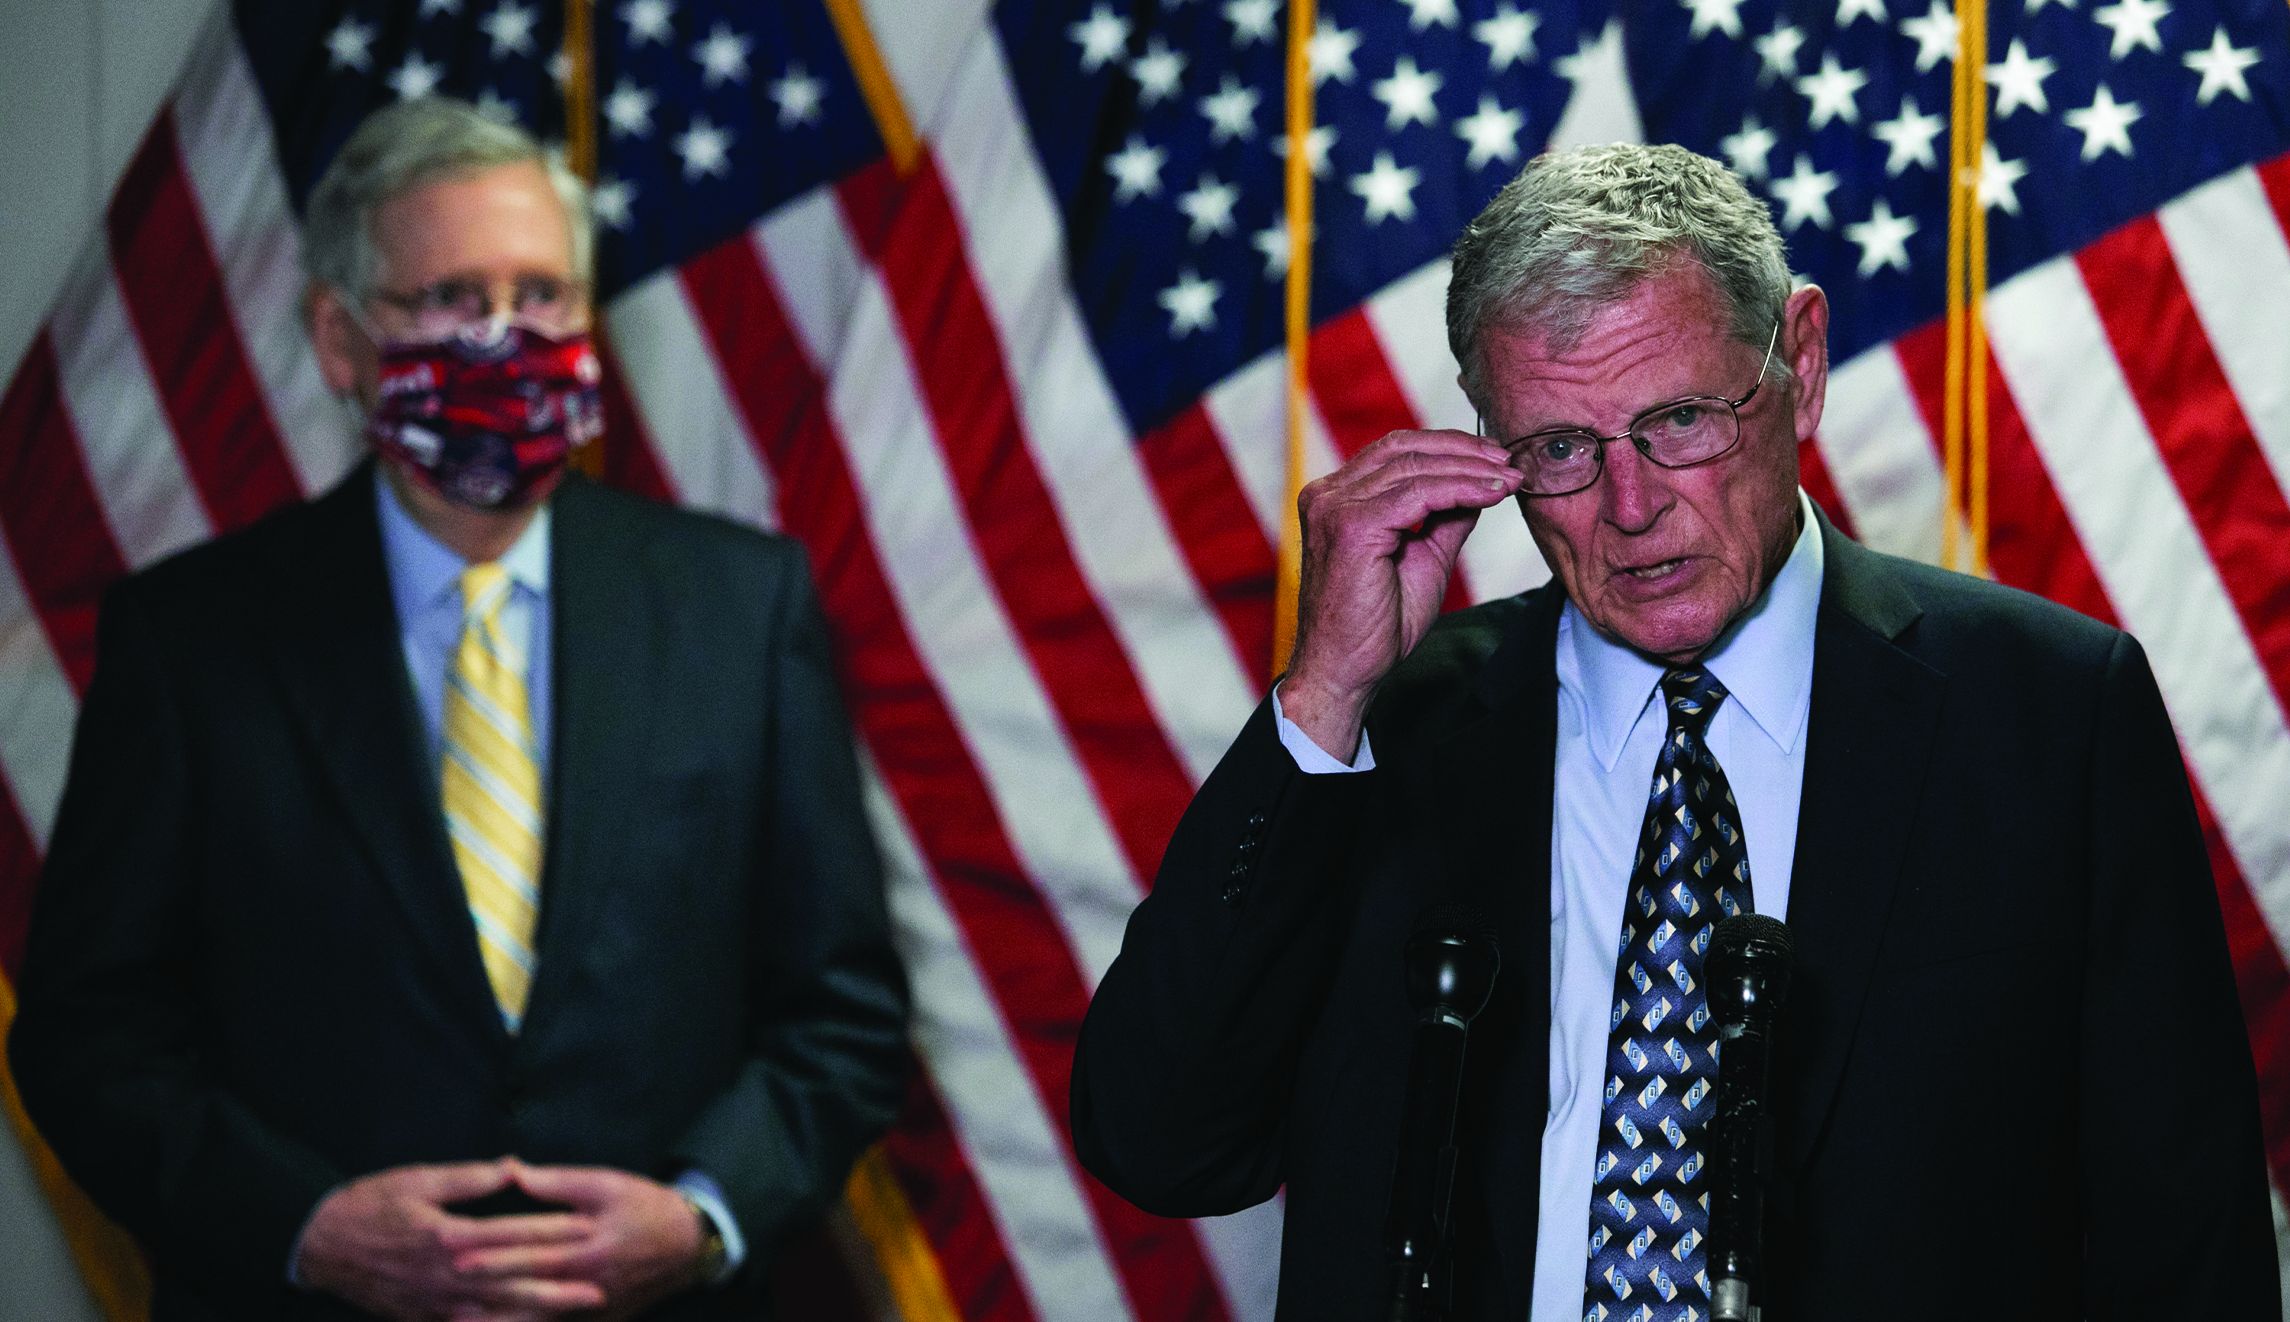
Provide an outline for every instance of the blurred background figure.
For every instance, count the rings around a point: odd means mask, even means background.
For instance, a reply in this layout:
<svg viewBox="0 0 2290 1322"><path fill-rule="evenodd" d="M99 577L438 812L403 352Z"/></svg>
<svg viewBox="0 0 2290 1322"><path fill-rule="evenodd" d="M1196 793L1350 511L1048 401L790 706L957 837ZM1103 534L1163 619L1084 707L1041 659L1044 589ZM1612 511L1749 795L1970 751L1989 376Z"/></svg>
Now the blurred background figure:
<svg viewBox="0 0 2290 1322"><path fill-rule="evenodd" d="M343 1305L388 1317L758 1316L773 1247L823 1211L894 1110L903 1069L904 992L824 630L801 551L785 541L598 488L566 468L601 425L588 299L591 241L584 189L530 137L458 101L423 97L377 112L354 132L314 191L305 235L310 330L326 385L358 408L377 451L331 491L115 584L102 609L99 649L26 950L10 1056L28 1111L77 1181L149 1251L157 1317L339 1316Z"/></svg>

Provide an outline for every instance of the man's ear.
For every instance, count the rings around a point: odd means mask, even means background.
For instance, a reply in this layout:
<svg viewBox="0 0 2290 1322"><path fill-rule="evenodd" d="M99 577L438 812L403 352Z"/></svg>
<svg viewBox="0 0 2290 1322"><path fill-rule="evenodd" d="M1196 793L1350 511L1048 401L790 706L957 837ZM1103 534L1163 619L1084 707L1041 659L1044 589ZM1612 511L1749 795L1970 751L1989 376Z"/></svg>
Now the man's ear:
<svg viewBox="0 0 2290 1322"><path fill-rule="evenodd" d="M1782 350L1795 378L1794 431L1799 441L1811 439L1816 433L1824 410L1829 364L1827 337L1829 310L1824 291L1817 285L1807 284L1792 293L1784 309Z"/></svg>
<svg viewBox="0 0 2290 1322"><path fill-rule="evenodd" d="M360 376L360 366L372 357L374 349L358 325L340 291L327 284L313 283L305 295L305 320L323 380L331 392L339 396L354 396Z"/></svg>

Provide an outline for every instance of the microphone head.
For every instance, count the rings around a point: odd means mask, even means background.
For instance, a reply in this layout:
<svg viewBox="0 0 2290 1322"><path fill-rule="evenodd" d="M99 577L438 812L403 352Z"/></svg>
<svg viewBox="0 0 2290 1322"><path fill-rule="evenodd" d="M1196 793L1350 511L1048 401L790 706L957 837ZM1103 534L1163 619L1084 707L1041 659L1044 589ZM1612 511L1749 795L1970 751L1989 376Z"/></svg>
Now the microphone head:
<svg viewBox="0 0 2290 1322"><path fill-rule="evenodd" d="M1736 1020L1752 1006L1767 1012L1779 1009L1788 997L1793 959L1793 941L1784 923L1767 915L1744 913L1719 920L1713 931L1705 965L1711 1006L1722 1022Z"/></svg>
<svg viewBox="0 0 2290 1322"><path fill-rule="evenodd" d="M1409 1001L1417 1011L1427 1015L1450 1015L1467 1023L1484 1008L1501 963L1494 924L1482 911L1464 904L1440 903L1428 906L1419 914L1403 955Z"/></svg>

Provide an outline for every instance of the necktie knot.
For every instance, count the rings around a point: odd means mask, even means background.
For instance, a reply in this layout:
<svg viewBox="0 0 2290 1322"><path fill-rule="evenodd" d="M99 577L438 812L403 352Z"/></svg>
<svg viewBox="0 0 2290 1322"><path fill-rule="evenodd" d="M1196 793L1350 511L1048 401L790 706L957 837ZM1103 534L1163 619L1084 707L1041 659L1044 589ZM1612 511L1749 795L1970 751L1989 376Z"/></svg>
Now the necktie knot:
<svg viewBox="0 0 2290 1322"><path fill-rule="evenodd" d="M507 570L496 561L469 565L459 576L465 622L472 624L492 618L506 598L510 582Z"/></svg>
<svg viewBox="0 0 2290 1322"><path fill-rule="evenodd" d="M1686 730L1698 736L1706 730L1718 707L1728 695L1728 691L1707 668L1696 663L1666 670L1660 681L1672 728Z"/></svg>

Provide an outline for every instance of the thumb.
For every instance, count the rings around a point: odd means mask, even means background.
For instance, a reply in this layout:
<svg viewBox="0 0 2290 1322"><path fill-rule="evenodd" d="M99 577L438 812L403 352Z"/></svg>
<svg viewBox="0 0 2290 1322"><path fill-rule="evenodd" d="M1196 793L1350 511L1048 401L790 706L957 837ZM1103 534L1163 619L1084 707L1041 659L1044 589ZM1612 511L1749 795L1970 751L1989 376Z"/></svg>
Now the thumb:
<svg viewBox="0 0 2290 1322"><path fill-rule="evenodd" d="M439 1205L484 1197L502 1190L510 1185L510 1173L501 1162L467 1162L413 1168L418 1178L417 1191L424 1200Z"/></svg>
<svg viewBox="0 0 2290 1322"><path fill-rule="evenodd" d="M537 1199L587 1210L597 1207L610 1199L615 1171L595 1167L534 1165L512 1158L508 1164L509 1174L519 1188Z"/></svg>

